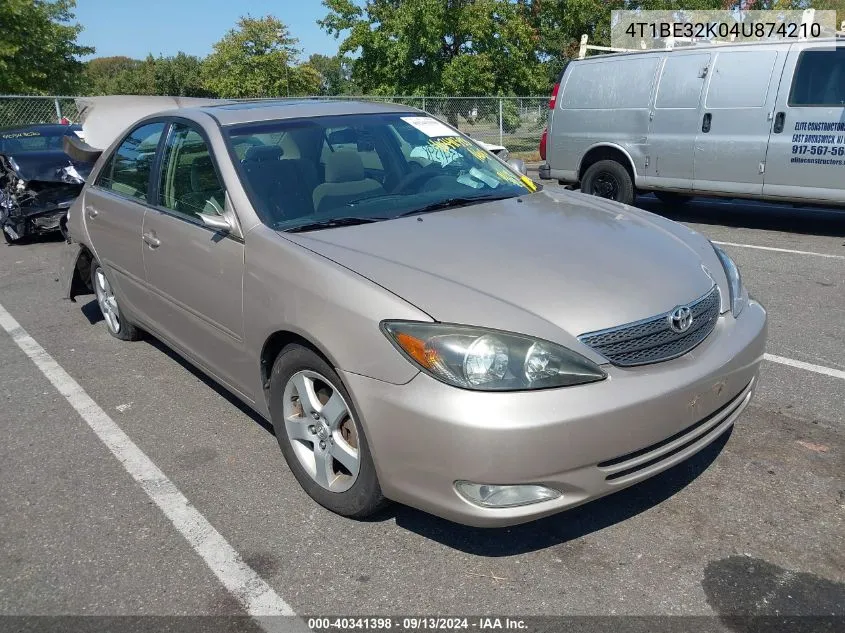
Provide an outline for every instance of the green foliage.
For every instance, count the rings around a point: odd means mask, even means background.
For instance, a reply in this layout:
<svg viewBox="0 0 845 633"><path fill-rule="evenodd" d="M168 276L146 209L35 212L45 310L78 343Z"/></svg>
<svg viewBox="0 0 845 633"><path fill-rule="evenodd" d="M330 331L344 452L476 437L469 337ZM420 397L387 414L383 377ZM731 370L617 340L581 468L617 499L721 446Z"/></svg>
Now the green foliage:
<svg viewBox="0 0 845 633"><path fill-rule="evenodd" d="M95 58L86 63L85 68L83 86L85 93L91 95L126 94L188 96L209 96L208 92L203 86L201 74L202 61L198 57L179 52L175 57L155 57L149 56L144 61L123 57Z"/></svg>
<svg viewBox="0 0 845 633"><path fill-rule="evenodd" d="M369 0L364 8L349 0L323 0L329 14L318 22L326 31L338 37L345 36L340 45L340 54L355 53L361 55L354 66L353 77L365 94L413 94L471 96L482 94L534 94L546 91L546 73L538 52L539 38L528 1L516 2L509 0L420 0L402 2L395 0Z"/></svg>
<svg viewBox="0 0 845 633"><path fill-rule="evenodd" d="M83 65L77 58L94 52L94 48L79 45L76 40L82 30L81 26L73 22L75 0L1 0L0 5L0 94L68 94L77 89Z"/></svg>
<svg viewBox="0 0 845 633"><path fill-rule="evenodd" d="M318 54L312 54L308 60L307 65L316 71L320 77L320 86L318 94L323 95L343 95L356 94L357 90L355 85L351 78L353 61L339 55L329 56Z"/></svg>
<svg viewBox="0 0 845 633"><path fill-rule="evenodd" d="M315 94L320 91L321 77L317 70L308 65L297 65L297 58L301 51L297 48L298 40L290 35L288 28L275 17L254 18L246 16L241 18L236 26L214 45L213 53L204 61L202 68L203 85L208 91L221 97L288 96Z"/></svg>
<svg viewBox="0 0 845 633"><path fill-rule="evenodd" d="M515 100L504 100L502 104L502 127L504 132L509 133L513 133L517 131L520 125L521 121L518 106Z"/></svg>

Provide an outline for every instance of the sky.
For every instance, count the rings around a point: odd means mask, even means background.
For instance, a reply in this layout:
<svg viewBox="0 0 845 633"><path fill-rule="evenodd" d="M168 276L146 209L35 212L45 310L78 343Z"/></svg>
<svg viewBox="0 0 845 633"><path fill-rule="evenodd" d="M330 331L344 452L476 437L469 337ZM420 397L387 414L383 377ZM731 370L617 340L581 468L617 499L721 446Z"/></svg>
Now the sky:
<svg viewBox="0 0 845 633"><path fill-rule="evenodd" d="M76 19L84 28L78 39L79 44L94 46L96 50L95 57L120 55L136 58L144 58L149 54L171 56L181 51L202 57L210 53L213 43L221 39L242 15L249 14L256 18L271 14L285 22L294 37L298 38L303 60L313 53L334 55L340 42L328 35L316 24L316 20L325 16L327 12L319 0L78 0L75 12Z"/></svg>

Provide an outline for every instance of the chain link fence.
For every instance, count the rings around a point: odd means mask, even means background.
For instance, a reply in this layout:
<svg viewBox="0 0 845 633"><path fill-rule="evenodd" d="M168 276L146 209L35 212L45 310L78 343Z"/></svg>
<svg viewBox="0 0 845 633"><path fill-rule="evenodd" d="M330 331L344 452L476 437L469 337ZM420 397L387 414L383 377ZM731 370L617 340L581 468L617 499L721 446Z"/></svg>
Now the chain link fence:
<svg viewBox="0 0 845 633"><path fill-rule="evenodd" d="M532 158L537 152L541 134L547 123L548 109L548 97L437 97L415 96L376 96L334 97L317 96L300 99L337 100L358 100L397 103L417 108L447 122L473 138L487 143L505 145L511 154L522 154L527 158ZM59 122L63 117L76 122L79 114L73 97L0 96L0 128L36 123Z"/></svg>

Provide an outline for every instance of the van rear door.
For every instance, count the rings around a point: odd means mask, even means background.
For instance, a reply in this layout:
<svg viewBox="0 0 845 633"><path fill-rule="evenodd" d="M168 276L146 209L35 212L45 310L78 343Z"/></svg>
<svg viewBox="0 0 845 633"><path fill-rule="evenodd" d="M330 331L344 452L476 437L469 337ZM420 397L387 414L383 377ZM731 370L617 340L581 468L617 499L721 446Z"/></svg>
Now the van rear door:
<svg viewBox="0 0 845 633"><path fill-rule="evenodd" d="M764 195L768 196L817 201L845 202L845 46L832 50L829 43L826 50L820 45L806 47L794 45L788 56L778 96L768 153L764 187Z"/></svg>
<svg viewBox="0 0 845 633"><path fill-rule="evenodd" d="M697 125L694 165L694 190L704 192L733 193L743 195L761 195L763 188L763 173L771 123L769 116L773 111L778 89L778 82L788 48L784 46L715 52L712 66L709 70L703 111Z"/></svg>

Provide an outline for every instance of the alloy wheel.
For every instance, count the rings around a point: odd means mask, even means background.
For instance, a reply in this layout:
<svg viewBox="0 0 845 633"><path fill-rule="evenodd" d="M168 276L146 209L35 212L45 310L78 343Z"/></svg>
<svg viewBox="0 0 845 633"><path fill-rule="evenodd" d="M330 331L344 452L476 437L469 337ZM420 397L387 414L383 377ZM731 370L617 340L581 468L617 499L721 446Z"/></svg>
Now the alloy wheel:
<svg viewBox="0 0 845 633"><path fill-rule="evenodd" d="M107 325L114 334L120 333L121 326L120 315L117 302L108 280L102 268L98 268L95 273L94 277L95 292L98 303Z"/></svg>
<svg viewBox="0 0 845 633"><path fill-rule="evenodd" d="M360 469L359 437L357 425L341 392L326 378L315 371L301 370L292 375L285 385L283 397L283 412L286 435L300 464L312 479L323 488L332 492L339 493L350 489L357 479Z"/></svg>

